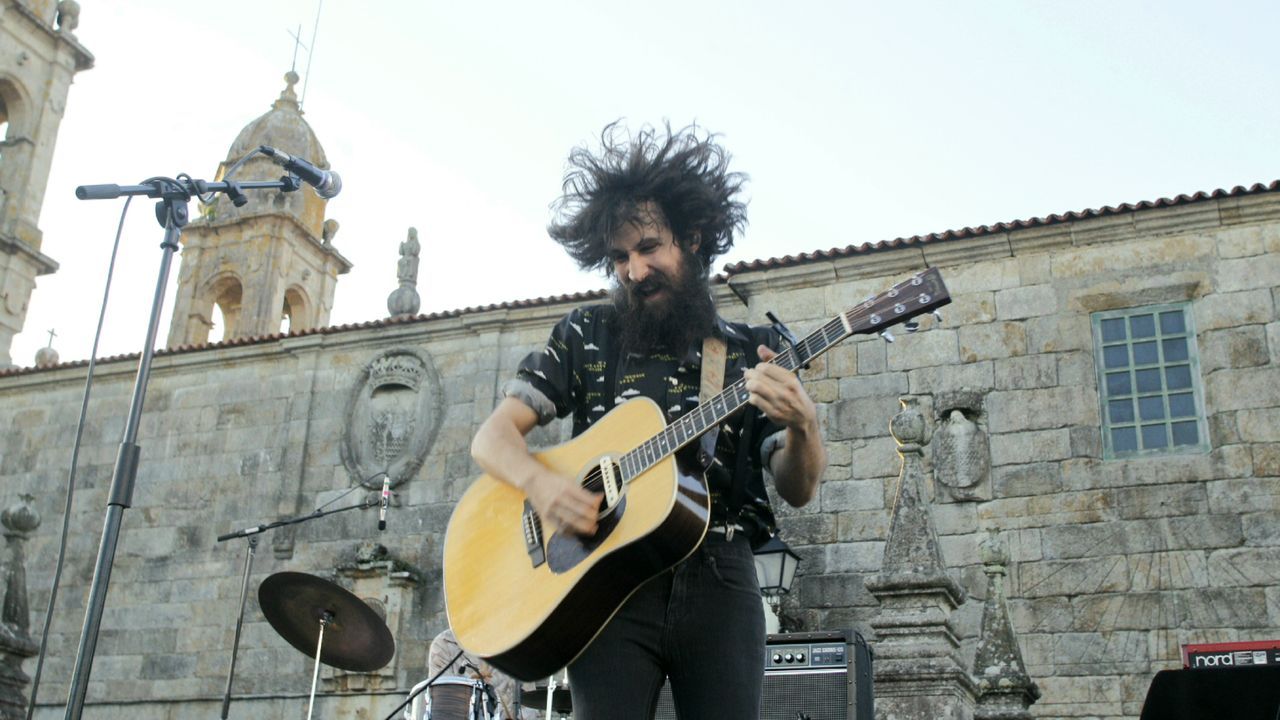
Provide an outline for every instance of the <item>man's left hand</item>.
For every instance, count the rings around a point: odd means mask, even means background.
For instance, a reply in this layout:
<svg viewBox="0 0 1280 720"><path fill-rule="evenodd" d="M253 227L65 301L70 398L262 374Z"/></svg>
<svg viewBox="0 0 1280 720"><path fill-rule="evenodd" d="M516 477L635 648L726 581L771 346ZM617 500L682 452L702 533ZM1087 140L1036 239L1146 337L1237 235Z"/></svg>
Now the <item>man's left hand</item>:
<svg viewBox="0 0 1280 720"><path fill-rule="evenodd" d="M761 344L757 349L761 363L744 371L745 386L749 393L748 402L755 406L771 420L787 428L802 432L817 432L817 417L816 406L804 389L795 374L769 362L779 354Z"/></svg>

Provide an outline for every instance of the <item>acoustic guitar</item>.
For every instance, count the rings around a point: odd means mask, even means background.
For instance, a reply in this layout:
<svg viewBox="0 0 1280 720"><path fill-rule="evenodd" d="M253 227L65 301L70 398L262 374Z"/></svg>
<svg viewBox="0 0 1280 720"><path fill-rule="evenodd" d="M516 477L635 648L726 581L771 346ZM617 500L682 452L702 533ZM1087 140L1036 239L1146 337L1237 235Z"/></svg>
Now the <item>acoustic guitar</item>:
<svg viewBox="0 0 1280 720"><path fill-rule="evenodd" d="M644 582L690 555L706 533L710 509L705 482L691 452L705 433L745 406L749 398L742 379L668 425L658 404L641 396L620 404L575 439L534 454L542 464L605 496L596 534L586 538L544 523L520 491L486 474L470 485L454 510L445 536L443 566L445 600L449 623L462 647L524 682L549 676L569 664L594 638L622 604ZM881 333L902 322L910 332L919 326L915 318L951 302L939 271L931 268L839 315L771 360L793 372L853 334Z"/></svg>

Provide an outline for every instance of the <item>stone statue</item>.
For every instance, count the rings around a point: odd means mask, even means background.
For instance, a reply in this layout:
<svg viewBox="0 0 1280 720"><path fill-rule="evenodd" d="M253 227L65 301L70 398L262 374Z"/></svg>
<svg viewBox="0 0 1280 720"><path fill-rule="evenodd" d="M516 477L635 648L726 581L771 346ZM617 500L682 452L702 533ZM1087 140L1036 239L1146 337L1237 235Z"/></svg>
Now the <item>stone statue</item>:
<svg viewBox="0 0 1280 720"><path fill-rule="evenodd" d="M416 228L410 227L408 231L408 238L400 244L400 249L401 258L398 263L398 279L402 284L408 283L416 286L419 262L420 244Z"/></svg>
<svg viewBox="0 0 1280 720"><path fill-rule="evenodd" d="M56 21L58 29L65 32L70 33L74 32L78 26L79 18L81 9L78 3L74 0L60 0L57 4L57 12Z"/></svg>
<svg viewBox="0 0 1280 720"><path fill-rule="evenodd" d="M419 263L420 244L416 228L410 227L405 241L400 244L400 257L397 268L399 287L389 295L387 303L388 311L392 317L416 315L422 302L416 288Z"/></svg>

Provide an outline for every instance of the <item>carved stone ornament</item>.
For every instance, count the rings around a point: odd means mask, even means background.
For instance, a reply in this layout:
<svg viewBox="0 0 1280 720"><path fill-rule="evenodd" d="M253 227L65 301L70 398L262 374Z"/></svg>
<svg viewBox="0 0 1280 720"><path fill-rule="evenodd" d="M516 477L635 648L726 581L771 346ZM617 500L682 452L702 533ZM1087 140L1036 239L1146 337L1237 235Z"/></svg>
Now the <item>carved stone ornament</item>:
<svg viewBox="0 0 1280 720"><path fill-rule="evenodd" d="M337 693L366 693L379 690L385 691L396 688L401 671L425 666L425 648L405 641L412 636L410 629L414 621L414 595L423 575L420 569L395 556L384 545L365 542L351 548L333 570L329 578L361 599L380 616L398 642L395 653L387 665L371 672L348 671L325 665L321 666L321 680L326 691ZM354 712L365 699L361 698L350 707L343 707L346 701L339 698L337 717L359 717Z"/></svg>
<svg viewBox="0 0 1280 720"><path fill-rule="evenodd" d="M376 357L363 370L352 389L345 415L346 425L342 446L342 461L354 481L374 490L382 485L382 472L390 476L392 487L398 486L416 475L424 461L439 431L443 402L439 377L428 355L417 350L392 349Z"/></svg>
<svg viewBox="0 0 1280 720"><path fill-rule="evenodd" d="M933 441L934 461L934 478L941 484L954 489L966 489L973 488L986 478L990 464L988 439L986 433L959 408L954 408L935 434Z"/></svg>

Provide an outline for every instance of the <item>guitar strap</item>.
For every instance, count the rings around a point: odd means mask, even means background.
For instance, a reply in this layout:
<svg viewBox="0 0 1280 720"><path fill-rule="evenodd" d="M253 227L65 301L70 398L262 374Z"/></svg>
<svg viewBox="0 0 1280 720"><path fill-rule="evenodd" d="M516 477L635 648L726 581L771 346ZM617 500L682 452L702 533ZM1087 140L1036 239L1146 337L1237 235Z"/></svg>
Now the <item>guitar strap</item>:
<svg viewBox="0 0 1280 720"><path fill-rule="evenodd" d="M749 405L743 413L741 430L738 439L735 467L732 477L730 493L726 505L727 514L731 521L739 517L745 501L747 480L750 473L750 449L759 410L753 405ZM748 343L747 349L748 367L754 367L760 360L754 344Z"/></svg>
<svg viewBox="0 0 1280 720"><path fill-rule="evenodd" d="M699 402L706 403L723 389L726 363L726 345L723 339L713 334L704 339L702 351L701 382Z"/></svg>

